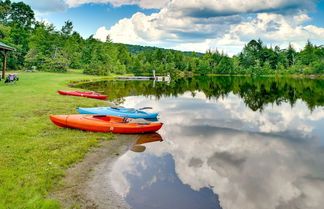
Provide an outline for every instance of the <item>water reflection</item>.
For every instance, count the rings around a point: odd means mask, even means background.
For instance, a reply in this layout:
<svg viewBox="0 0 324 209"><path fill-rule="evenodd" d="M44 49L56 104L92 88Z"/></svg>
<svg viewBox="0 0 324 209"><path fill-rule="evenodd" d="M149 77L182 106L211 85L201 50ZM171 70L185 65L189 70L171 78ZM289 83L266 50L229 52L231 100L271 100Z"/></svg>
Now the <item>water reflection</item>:
<svg viewBox="0 0 324 209"><path fill-rule="evenodd" d="M87 83L77 86L79 87L102 92L108 95L110 100L120 104L124 102L124 96L134 96L143 95L149 97L153 95L155 99L166 97L175 97L190 91L191 96L195 97L197 91L205 94L207 99L217 99L226 97L231 93L240 97L249 108L254 111L258 110L262 111L265 106L269 104L279 105L285 103L289 103L292 107L300 99L306 103L308 108L312 110L316 107L324 105L324 80L280 78L274 77L269 78L263 77L208 77L204 77L180 78L173 78L171 83L159 82L154 85L152 81L104 81L91 83Z"/></svg>
<svg viewBox="0 0 324 209"><path fill-rule="evenodd" d="M150 133L146 134L136 135L135 138L137 138L136 142L131 146L130 150L134 152L144 152L146 148L143 144L155 142L162 142L163 140L160 134L158 133Z"/></svg>
<svg viewBox="0 0 324 209"><path fill-rule="evenodd" d="M141 106L145 105L154 107L154 111L160 112L161 121L166 123L165 126L174 125L171 129L175 128L179 124L186 124L191 126L198 125L221 127L242 130L256 131L270 133L274 132L278 134L302 135L306 136L317 131L319 136L324 135L323 129L318 127L324 127L324 114L323 107L316 108L311 111L308 109L304 102L300 101L296 102L293 108L287 103L279 105L269 105L265 106L262 112L256 112L247 107L244 102L237 96L230 94L225 98L214 100L208 100L204 94L200 92L196 92L195 98L191 98L191 93L188 92L176 98L165 98L158 100L147 98L142 96L134 97L127 97L124 106Z"/></svg>
<svg viewBox="0 0 324 209"><path fill-rule="evenodd" d="M219 195L220 203L223 208L294 208L320 208L324 202L322 198L324 188L323 179L324 175L323 171L324 165L323 160L323 148L318 147L318 141L314 138L286 138L271 134L262 134L217 127L213 126L188 126L180 125L170 133L176 139L169 144L160 148L155 147L149 151L159 156L170 152L175 162L175 169L179 177L184 184L188 184L193 190L198 191L203 188L211 188L215 194Z"/></svg>
<svg viewBox="0 0 324 209"><path fill-rule="evenodd" d="M118 175L123 174L120 181L115 181L115 186L133 208L165 208L154 200L135 200L137 195L164 193L179 189L179 193L187 195L183 202L190 200L196 196L203 197L203 208L214 207L231 208L249 208L253 209L272 208L320 208L324 203L324 164L322 160L324 156L323 139L324 116L322 108L316 108L311 112L304 103L299 100L292 109L287 103L277 106L266 106L262 113L253 111L245 106L244 102L236 96L231 94L226 98L213 101L206 99L204 94L197 92L193 99L190 92L176 98L149 99L142 96L125 98L124 106L133 106L145 104L154 107L155 111L161 112L161 121L166 123L160 133L165 141L160 145L148 144L145 154L138 155L130 151L120 158L115 165L112 175ZM185 208L189 205L182 205L182 201L178 201L172 208ZM181 181L181 185L169 183ZM170 197L166 196L163 200L168 202ZM185 193L197 192L191 196ZM120 189L121 183L125 186ZM156 186L161 184L166 187Z"/></svg>
<svg viewBox="0 0 324 209"><path fill-rule="evenodd" d="M139 139L135 146L144 146L141 153L130 151L123 155L116 161L110 174L113 186L118 193L123 196L132 208L187 208L272 209L301 208L320 209L324 204L324 151L324 113L322 104L321 95L314 95L315 100L300 93L292 103L283 96L273 94L272 99L274 103L261 101L263 111L256 111L251 107L251 103L246 103L247 99L253 100L252 96L245 97L239 94L240 90L233 88L225 96L211 97L204 91L195 90L185 91L176 97L160 96L124 96L122 105L134 107L152 106L154 111L160 112L160 120L165 123L158 135L145 135L143 140ZM163 143L153 142L158 140L163 139ZM309 86L318 86L314 84L305 83ZM149 141L153 143L144 143Z"/></svg>

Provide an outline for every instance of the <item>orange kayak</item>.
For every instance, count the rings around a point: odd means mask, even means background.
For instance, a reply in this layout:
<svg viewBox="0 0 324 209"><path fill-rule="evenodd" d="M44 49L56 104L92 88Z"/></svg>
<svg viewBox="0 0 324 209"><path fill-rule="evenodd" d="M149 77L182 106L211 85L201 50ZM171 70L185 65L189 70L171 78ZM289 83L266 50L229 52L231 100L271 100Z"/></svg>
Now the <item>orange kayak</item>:
<svg viewBox="0 0 324 209"><path fill-rule="evenodd" d="M140 133L153 132L157 131L162 127L163 123L151 122L143 120L133 119L127 119L120 117L104 115L86 115L79 114L75 115L50 115L51 121L56 125L62 127L66 127L98 132L126 133Z"/></svg>

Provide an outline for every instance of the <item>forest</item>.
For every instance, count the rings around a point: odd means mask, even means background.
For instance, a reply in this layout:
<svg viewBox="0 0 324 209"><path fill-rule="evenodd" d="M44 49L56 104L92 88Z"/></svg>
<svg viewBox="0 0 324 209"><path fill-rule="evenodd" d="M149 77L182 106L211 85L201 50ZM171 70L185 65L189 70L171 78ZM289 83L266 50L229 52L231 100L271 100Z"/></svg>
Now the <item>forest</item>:
<svg viewBox="0 0 324 209"><path fill-rule="evenodd" d="M73 29L73 23L67 20L61 29L56 29L54 25L35 20L35 14L29 5L22 2L12 2L8 0L0 0L0 41L15 48L16 52L9 54L8 69L15 70L34 70L58 72L65 72L69 69L81 69L85 74L100 75L120 74L131 73L136 75L151 74L154 69L157 74L164 75L168 73L175 75L187 73L199 75L216 74L242 74L257 75L280 74L299 74L312 75L324 73L324 47L314 45L308 40L302 51L297 51L290 43L286 50L279 47L268 47L260 40L252 40L246 44L240 53L232 57L216 49L209 49L204 53L186 52L150 47L135 46L118 43L114 43L108 35L106 41L102 42L91 36L86 39Z"/></svg>

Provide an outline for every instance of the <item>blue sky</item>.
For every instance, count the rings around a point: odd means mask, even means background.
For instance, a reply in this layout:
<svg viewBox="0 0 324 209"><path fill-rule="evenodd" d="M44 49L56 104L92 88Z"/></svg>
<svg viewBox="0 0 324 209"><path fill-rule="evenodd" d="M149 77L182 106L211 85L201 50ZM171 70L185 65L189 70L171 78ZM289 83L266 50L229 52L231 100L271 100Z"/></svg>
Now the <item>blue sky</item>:
<svg viewBox="0 0 324 209"><path fill-rule="evenodd" d="M204 52L208 49L215 49L222 50L231 55L235 54L241 50L245 43L252 39L261 38L267 45L278 45L284 48L291 42L298 49L302 48L305 43L309 38L314 44L324 44L324 2L316 0L269 0L265 1L255 0L230 0L226 1L220 0L147 0L22 0L36 10L37 18L53 24L60 30L65 21L70 20L74 23L74 29L86 38L93 34L95 38L102 40L109 34L114 42L155 46L183 50Z"/></svg>
<svg viewBox="0 0 324 209"><path fill-rule="evenodd" d="M324 1L318 1L316 7L316 11L310 13L310 17L313 19L310 21L310 24L312 24L316 25L320 27L324 27Z"/></svg>
<svg viewBox="0 0 324 209"><path fill-rule="evenodd" d="M74 30L78 31L84 38L88 37L95 34L97 29L102 26L109 28L118 22L121 18L129 18L137 12L141 12L148 15L159 10L155 9L143 9L136 5L124 5L119 7L115 7L110 4L98 4L88 3L75 8L70 8L65 11L57 13L53 13L43 14L39 15L40 18L43 18L52 23L59 29L64 25L65 21L70 20L74 23Z"/></svg>

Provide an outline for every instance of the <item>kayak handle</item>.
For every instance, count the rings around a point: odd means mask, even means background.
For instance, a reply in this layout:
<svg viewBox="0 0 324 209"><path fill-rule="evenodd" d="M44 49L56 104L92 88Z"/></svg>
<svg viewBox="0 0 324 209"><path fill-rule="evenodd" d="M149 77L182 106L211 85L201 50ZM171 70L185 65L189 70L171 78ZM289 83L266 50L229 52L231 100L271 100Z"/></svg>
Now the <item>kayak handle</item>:
<svg viewBox="0 0 324 209"><path fill-rule="evenodd" d="M122 123L123 122L124 123L128 123L128 116L127 116L123 117Z"/></svg>

